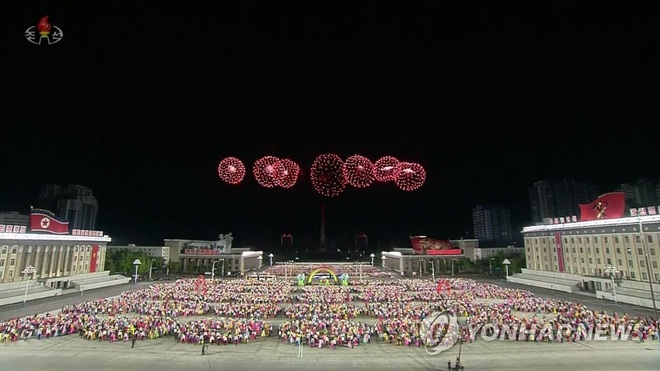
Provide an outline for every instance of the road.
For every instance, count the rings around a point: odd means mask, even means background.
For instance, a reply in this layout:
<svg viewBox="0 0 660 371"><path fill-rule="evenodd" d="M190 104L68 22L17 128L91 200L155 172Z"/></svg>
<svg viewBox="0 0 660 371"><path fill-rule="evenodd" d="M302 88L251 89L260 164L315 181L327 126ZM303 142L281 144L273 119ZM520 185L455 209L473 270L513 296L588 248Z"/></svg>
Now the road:
<svg viewBox="0 0 660 371"><path fill-rule="evenodd" d="M150 285L154 282L138 282L137 284L131 283L105 288L84 291L82 294L80 292L71 290L63 291L63 295L28 301L24 309L23 302L0 306L0 322L12 318L32 315L38 313L46 313L50 311L58 310L67 305L71 305L82 302L95 300L119 295L122 292Z"/></svg>

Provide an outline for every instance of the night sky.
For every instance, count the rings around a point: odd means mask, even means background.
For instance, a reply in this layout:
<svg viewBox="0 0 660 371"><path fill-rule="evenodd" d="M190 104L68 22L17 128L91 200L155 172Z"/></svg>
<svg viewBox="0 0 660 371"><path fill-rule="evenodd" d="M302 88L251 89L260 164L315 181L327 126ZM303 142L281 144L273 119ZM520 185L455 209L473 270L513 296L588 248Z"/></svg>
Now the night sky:
<svg viewBox="0 0 660 371"><path fill-rule="evenodd" d="M516 230L531 220L528 189L534 181L573 178L598 184L603 193L622 183L658 175L658 104L652 92L657 90L660 43L653 13L636 4L564 2L469 2L453 1L387 2L241 2L89 1L82 7L61 1L16 1L2 13L2 83L3 89L0 180L0 210L27 212L45 184L79 184L91 187L99 203L98 227L119 242L160 245L165 238L215 239L219 233L234 233L235 245L276 243L285 231L310 244L318 242L321 204L325 204L327 239L348 244L357 232L367 232L371 243L387 244L417 234L453 239L472 235L471 210L477 204L502 204L510 208ZM329 199L316 194L309 181L309 168L316 155L326 151L345 157L358 153L375 160L386 154L422 164L427 169L427 183L416 192L403 192L391 184L379 184L363 190L347 189L341 196ZM292 158L303 167L303 178L290 190L261 188L249 174L240 186L226 185L217 177L217 163L226 156L237 156L249 166L264 155ZM44 15L64 32L64 39L55 45L32 45L23 34Z"/></svg>

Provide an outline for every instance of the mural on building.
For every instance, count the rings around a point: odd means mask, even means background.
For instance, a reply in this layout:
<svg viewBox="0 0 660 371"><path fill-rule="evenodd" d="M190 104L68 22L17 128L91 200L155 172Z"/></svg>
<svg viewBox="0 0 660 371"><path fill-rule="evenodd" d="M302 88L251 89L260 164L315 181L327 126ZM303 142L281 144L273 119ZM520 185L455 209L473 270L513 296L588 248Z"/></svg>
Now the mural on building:
<svg viewBox="0 0 660 371"><path fill-rule="evenodd" d="M585 221L611 219L615 219L624 217L625 207L625 196L624 192L611 192L599 196L596 200L586 204L579 204L580 212L580 221Z"/></svg>

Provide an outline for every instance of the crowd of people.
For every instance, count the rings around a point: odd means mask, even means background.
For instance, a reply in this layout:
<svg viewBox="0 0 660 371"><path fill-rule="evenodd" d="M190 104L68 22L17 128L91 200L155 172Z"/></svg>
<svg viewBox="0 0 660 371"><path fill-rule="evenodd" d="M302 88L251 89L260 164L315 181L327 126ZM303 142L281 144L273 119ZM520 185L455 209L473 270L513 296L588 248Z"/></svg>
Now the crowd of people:
<svg viewBox="0 0 660 371"><path fill-rule="evenodd" d="M439 282L417 279L374 279L352 282L347 286L336 285L326 286L313 285L298 287L294 279L267 281L243 280L218 280L200 285L199 280L183 279L124 292L117 297L100 299L67 306L55 312L0 321L0 341L4 343L26 339L77 335L86 341L139 341L169 337L180 343L195 344L237 345L272 336L291 344L302 344L316 348L355 347L375 341L382 341L401 346L433 346L452 343L459 339L469 342L479 340L479 335L500 336L513 341L579 341L588 338L588 330L597 327L607 334L619 336L622 329L631 333L633 338L640 341L658 338L657 323L652 319L624 314L593 311L580 303L536 297L529 291L505 288L462 278L442 278ZM453 313L458 320L454 323L428 321L440 312Z"/></svg>

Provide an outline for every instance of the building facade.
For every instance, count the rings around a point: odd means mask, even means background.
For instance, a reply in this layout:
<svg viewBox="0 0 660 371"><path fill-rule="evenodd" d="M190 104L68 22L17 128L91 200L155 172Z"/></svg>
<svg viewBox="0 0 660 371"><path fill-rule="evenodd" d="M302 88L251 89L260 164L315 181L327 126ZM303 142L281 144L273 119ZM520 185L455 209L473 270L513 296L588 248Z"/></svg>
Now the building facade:
<svg viewBox="0 0 660 371"><path fill-rule="evenodd" d="M196 273L203 274L213 271L215 276L243 276L251 271L261 268L263 261L263 251L254 251L250 248L233 248L231 242L227 243L227 238L223 240L215 241L184 239L164 239L164 245L169 248L169 255L170 261L179 263L183 273ZM221 246L221 242L225 242L225 247Z"/></svg>
<svg viewBox="0 0 660 371"><path fill-rule="evenodd" d="M32 233L0 233L0 283L7 283L25 280L29 277L25 267L32 267L34 270L29 279L42 280L103 271L105 263L106 245L112 239L107 236L52 235Z"/></svg>
<svg viewBox="0 0 660 371"><path fill-rule="evenodd" d="M658 242L660 238L660 216L656 215L635 216L614 219L544 225L530 226L523 229L527 268L533 270L574 274L586 276L608 277L611 271L618 278L630 280L660 282L660 246Z"/></svg>
<svg viewBox="0 0 660 371"><path fill-rule="evenodd" d="M481 241L493 241L512 242L512 233L510 213L509 209L501 205L477 205L472 211L474 238Z"/></svg>
<svg viewBox="0 0 660 371"><path fill-rule="evenodd" d="M4 212L0 213L0 224L5 225L10 225L27 226L29 221L29 215L20 213L15 211L10 211L8 212Z"/></svg>
<svg viewBox="0 0 660 371"><path fill-rule="evenodd" d="M465 258L466 254L478 247L478 240L474 239L460 239L458 240L448 240L450 245L445 254L432 249L423 250L415 249L413 244L413 248L397 248L392 251L383 251L381 254L382 267L398 273L402 275L411 277L422 276L440 275L455 271L455 263L458 259Z"/></svg>
<svg viewBox="0 0 660 371"><path fill-rule="evenodd" d="M522 255L526 250L522 247L510 246L504 247L480 248L473 248L469 256L467 249L465 253L467 258L473 261L477 261L481 259L488 259L497 255L502 254L507 257L515 255Z"/></svg>
<svg viewBox="0 0 660 371"><path fill-rule="evenodd" d="M627 183L621 184L620 188L625 194L625 201L628 207L642 207L646 205L660 205L660 182L649 179L641 179L634 183Z"/></svg>
<svg viewBox="0 0 660 371"><path fill-rule="evenodd" d="M577 215L579 211L578 205L592 200L598 196L598 187L584 182L571 179L566 179L559 181L552 181L544 180L535 182L529 191L532 220L533 224L541 224L548 218L567 215Z"/></svg>
<svg viewBox="0 0 660 371"><path fill-rule="evenodd" d="M68 185L64 187L57 185L47 185L40 190L36 203L36 207L52 211L59 217L69 222L70 228L84 230L96 230L98 208L98 203L93 194L92 189L86 186L78 185Z"/></svg>

